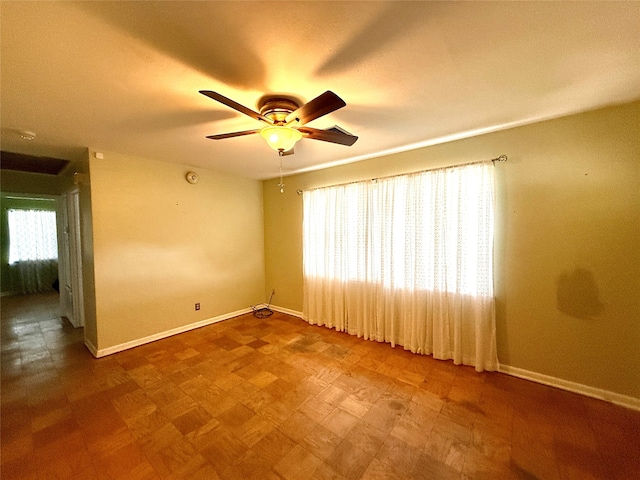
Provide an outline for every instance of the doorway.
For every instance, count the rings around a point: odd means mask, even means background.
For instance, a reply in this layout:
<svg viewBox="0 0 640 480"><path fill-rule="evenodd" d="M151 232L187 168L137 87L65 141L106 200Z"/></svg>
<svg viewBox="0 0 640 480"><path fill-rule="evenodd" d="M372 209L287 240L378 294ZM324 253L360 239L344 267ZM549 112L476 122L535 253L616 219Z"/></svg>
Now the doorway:
<svg viewBox="0 0 640 480"><path fill-rule="evenodd" d="M83 283L82 276L82 266L80 210L79 190L75 187L64 194L61 199L60 212L59 236L61 240L60 257L60 309L63 316L67 317L73 326L77 328L84 326L84 304L82 287Z"/></svg>

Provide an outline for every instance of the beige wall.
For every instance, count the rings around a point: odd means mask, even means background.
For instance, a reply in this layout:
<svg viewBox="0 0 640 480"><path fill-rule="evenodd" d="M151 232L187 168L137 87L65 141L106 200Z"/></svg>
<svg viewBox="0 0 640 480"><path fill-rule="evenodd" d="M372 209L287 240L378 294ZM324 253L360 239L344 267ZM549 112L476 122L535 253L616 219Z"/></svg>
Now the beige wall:
<svg viewBox="0 0 640 480"><path fill-rule="evenodd" d="M222 175L210 170L196 169L200 177L199 183L193 185L184 180L188 167L105 152L102 160L91 154L89 160L92 221L93 227L93 262L95 282L95 310L97 330L96 349L102 350L243 309L264 300L264 266L262 184L258 181ZM193 305L201 302L201 310L196 312Z"/></svg>
<svg viewBox="0 0 640 480"><path fill-rule="evenodd" d="M266 291L276 290L273 304L296 311L302 310L302 246L301 241L302 201L296 190L492 158L504 153L509 157L508 163L496 165L497 206L495 283L496 287L498 353L501 364L625 395L640 398L640 101L629 104L600 110L310 173L285 178L286 192L280 195L276 179L264 182L264 195Z"/></svg>

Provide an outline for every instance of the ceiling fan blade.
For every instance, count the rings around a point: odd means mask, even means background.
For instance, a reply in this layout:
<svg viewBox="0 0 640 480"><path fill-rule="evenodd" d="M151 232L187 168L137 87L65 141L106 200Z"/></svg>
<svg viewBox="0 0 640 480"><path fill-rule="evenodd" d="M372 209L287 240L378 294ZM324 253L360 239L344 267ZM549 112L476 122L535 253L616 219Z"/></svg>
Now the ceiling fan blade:
<svg viewBox="0 0 640 480"><path fill-rule="evenodd" d="M350 146L354 144L357 141L358 137L344 132L340 129L331 129L323 130L306 127L301 127L297 129L302 133L304 137L316 140L318 140Z"/></svg>
<svg viewBox="0 0 640 480"><path fill-rule="evenodd" d="M326 91L326 92L303 105L285 117L285 122L288 123L298 121L301 126L315 119L339 109L345 106L346 104L343 100L334 93L330 91Z"/></svg>
<svg viewBox="0 0 640 480"><path fill-rule="evenodd" d="M206 138L216 140L236 137L254 134L260 132L260 129L254 129L250 130L242 131L227 133L212 135L207 136Z"/></svg>
<svg viewBox="0 0 640 480"><path fill-rule="evenodd" d="M262 121L271 125L273 124L272 120L265 116L238 103L216 92L206 90L202 90L198 92L225 105L253 118L257 120Z"/></svg>

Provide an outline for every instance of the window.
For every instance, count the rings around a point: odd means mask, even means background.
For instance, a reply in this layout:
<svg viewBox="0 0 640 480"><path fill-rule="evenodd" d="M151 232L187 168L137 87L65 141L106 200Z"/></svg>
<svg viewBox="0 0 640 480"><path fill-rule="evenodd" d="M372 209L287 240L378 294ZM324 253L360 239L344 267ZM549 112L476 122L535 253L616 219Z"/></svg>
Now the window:
<svg viewBox="0 0 640 480"><path fill-rule="evenodd" d="M55 211L37 210L27 210L13 209L8 211L9 236L10 240L9 261L11 265L21 262L30 261L57 260L58 255L57 242L56 217Z"/></svg>
<svg viewBox="0 0 640 480"><path fill-rule="evenodd" d="M304 217L305 246L304 271L306 276L360 281L378 284L390 289L447 291L475 295L493 295L492 261L493 221L492 177L479 164L464 167L430 171L369 182L361 182L305 192Z"/></svg>
<svg viewBox="0 0 640 480"><path fill-rule="evenodd" d="M497 367L493 286L493 165L486 162L307 191L303 195L303 271L304 283L303 318L310 323L323 325L366 338L402 345L414 352L431 354L435 357L491 370Z"/></svg>

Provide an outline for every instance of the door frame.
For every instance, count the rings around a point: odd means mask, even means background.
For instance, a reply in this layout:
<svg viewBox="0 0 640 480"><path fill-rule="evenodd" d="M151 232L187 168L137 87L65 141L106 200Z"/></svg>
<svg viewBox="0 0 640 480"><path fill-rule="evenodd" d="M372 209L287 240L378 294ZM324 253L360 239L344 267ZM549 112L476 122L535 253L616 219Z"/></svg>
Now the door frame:
<svg viewBox="0 0 640 480"><path fill-rule="evenodd" d="M66 191L67 221L69 253L69 263L71 295L73 316L72 324L76 327L81 327L85 324L82 266L81 222L79 189L76 187Z"/></svg>

